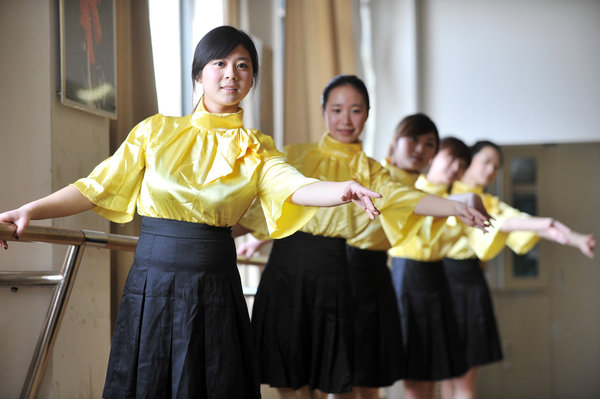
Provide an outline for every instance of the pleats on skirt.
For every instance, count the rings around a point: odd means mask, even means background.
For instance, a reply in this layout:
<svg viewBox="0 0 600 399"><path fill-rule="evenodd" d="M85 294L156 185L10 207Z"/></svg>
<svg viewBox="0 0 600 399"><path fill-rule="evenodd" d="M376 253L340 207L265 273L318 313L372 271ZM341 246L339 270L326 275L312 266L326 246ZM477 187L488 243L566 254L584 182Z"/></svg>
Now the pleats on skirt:
<svg viewBox="0 0 600 399"><path fill-rule="evenodd" d="M286 238L275 240L266 266L262 275L253 306L252 324L259 360L261 382L275 387L296 389L307 385L311 388L331 393L343 393L351 390L353 378L353 314L352 297L347 265L344 239L315 236L300 231Z"/></svg>
<svg viewBox="0 0 600 399"><path fill-rule="evenodd" d="M351 246L347 246L348 263L354 298L355 315L354 324L354 386L363 387L382 387L389 386L404 376L405 360L403 346L403 336L391 273L387 265L387 251L364 250Z"/></svg>
<svg viewBox="0 0 600 399"><path fill-rule="evenodd" d="M503 358L501 343L490 293L482 268L478 259L469 259L459 260L446 258L443 263L448 280L453 300L458 327L459 337L465 348L466 357L469 368L499 361Z"/></svg>
<svg viewBox="0 0 600 399"><path fill-rule="evenodd" d="M115 327L103 398L204 398L209 399L260 398L257 358L254 350L248 313L236 264L235 245L229 228L207 226L202 224L144 217L134 261L127 279Z"/></svg>
<svg viewBox="0 0 600 399"><path fill-rule="evenodd" d="M404 348L407 361L405 379L411 380L436 381L456 377L465 373L468 369L465 357L464 349L459 339L458 330L452 302L447 280L444 271L442 261L432 262L425 262L402 258L393 258L392 269L394 284L396 292L404 336Z"/></svg>

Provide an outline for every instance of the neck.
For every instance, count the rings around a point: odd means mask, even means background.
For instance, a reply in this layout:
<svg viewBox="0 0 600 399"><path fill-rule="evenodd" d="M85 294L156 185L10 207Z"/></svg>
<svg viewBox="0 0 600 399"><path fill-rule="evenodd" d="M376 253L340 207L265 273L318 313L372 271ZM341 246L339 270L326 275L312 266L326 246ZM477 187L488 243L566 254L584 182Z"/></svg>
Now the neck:
<svg viewBox="0 0 600 399"><path fill-rule="evenodd" d="M220 104L216 102L211 101L210 98L208 101L203 95L202 99L205 110L211 113L236 113L239 108L239 103L230 105L226 105Z"/></svg>
<svg viewBox="0 0 600 399"><path fill-rule="evenodd" d="M480 188L482 187L481 185L477 183L476 179L467 171L467 173L466 171L461 179L461 182L468 186L472 187L476 187Z"/></svg>
<svg viewBox="0 0 600 399"><path fill-rule="evenodd" d="M446 180L446 179L438 177L434 174L430 173L427 174L426 175L426 179L431 183L438 185L444 185L448 186L452 183L447 181Z"/></svg>

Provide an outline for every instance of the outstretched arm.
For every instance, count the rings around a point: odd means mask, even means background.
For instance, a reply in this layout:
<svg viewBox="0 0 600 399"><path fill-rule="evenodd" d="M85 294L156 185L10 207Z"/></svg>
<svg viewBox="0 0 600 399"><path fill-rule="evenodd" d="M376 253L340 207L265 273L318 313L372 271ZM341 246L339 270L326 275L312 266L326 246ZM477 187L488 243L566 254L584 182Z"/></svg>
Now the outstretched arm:
<svg viewBox="0 0 600 399"><path fill-rule="evenodd" d="M595 242L595 237L591 234L584 234L573 231L568 227L562 223L552 218L546 217L515 217L507 219L499 229L504 232L521 231L534 231L539 237L565 245L569 245L578 248L582 253L590 258L594 258Z"/></svg>
<svg viewBox="0 0 600 399"><path fill-rule="evenodd" d="M415 208L414 214L442 217L455 216L459 218L467 225L478 228L486 232L486 228L491 225L490 220L492 219L485 209L479 197L474 195L469 195L455 196L456 199L445 199L441 197L433 195L428 195L422 198Z"/></svg>
<svg viewBox="0 0 600 399"><path fill-rule="evenodd" d="M13 210L5 212L0 214L0 222L11 223L16 224L15 238L18 239L29 224L30 220L39 220L67 216L76 214L93 208L94 204L90 201L74 186L68 186L43 198L33 201ZM0 246L6 249L8 247L6 241L0 241Z"/></svg>
<svg viewBox="0 0 600 399"><path fill-rule="evenodd" d="M340 182L320 181L303 186L294 192L291 197L291 202L296 205L322 207L329 207L341 205L352 201L367 213L372 220L380 213L372 202L372 198L381 198L381 194L370 190L353 181Z"/></svg>

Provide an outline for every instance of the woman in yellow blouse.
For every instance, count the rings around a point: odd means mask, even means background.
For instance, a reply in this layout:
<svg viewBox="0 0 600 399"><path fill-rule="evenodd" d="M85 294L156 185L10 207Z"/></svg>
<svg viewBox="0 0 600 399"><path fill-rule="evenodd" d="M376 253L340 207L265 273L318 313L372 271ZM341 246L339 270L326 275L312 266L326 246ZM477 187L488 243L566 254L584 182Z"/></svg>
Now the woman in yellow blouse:
<svg viewBox="0 0 600 399"><path fill-rule="evenodd" d="M347 240L347 257L350 279L353 291L355 308L354 327L355 346L354 359L354 385L352 394L335 395L335 398L348 398L375 399L379 397L379 387L389 386L405 376L405 360L402 339L402 330L392 278L387 263L390 244L378 219L369 224L360 234ZM427 118L415 115L404 119L397 127L388 160L402 166L394 176L395 180L409 187L413 187L420 171L427 167L437 150L439 140L437 129L432 130Z"/></svg>
<svg viewBox="0 0 600 399"><path fill-rule="evenodd" d="M255 130L244 128L239 103L247 95L258 73L258 58L253 42L246 33L224 25L209 32L197 46L192 67L192 80L203 85L204 95L193 114L183 117L152 116L137 125L113 156L100 163L88 176L48 196L1 214L0 221L15 223L17 239L31 221L70 215L91 209L114 222L123 223L131 220L135 209L143 217L139 242L123 295L115 328L103 397L202 398L260 398L258 371L246 305L241 290L231 229L255 198L259 198L268 221L269 235L279 238L291 234L312 217L316 209L303 206L333 206L354 201L373 217L377 212L369 198L380 196L354 182L322 182L305 177L287 163L270 138Z"/></svg>
<svg viewBox="0 0 600 399"><path fill-rule="evenodd" d="M259 355L261 381L279 389L281 398L320 396L321 392L336 393L349 392L354 385L354 308L346 258L345 238L354 237L368 227L370 220L349 207L344 206L333 209L322 209L298 232L284 239L275 240L255 298L252 317L252 324ZM459 215L468 223L483 227L486 218L472 208L462 203L428 195L393 181L382 165L364 155L359 137L369 112L369 97L364 83L354 75L339 75L323 89L322 108L327 130L318 143L290 145L286 149L288 161L307 176L335 181L352 179L380 191L382 196L376 204L389 229L395 231L397 236L410 236L423 219L419 214L432 214L438 216ZM240 221L244 227L256 234L262 229L254 211ZM360 326L366 330L371 326Z"/></svg>
<svg viewBox="0 0 600 399"><path fill-rule="evenodd" d="M591 258L594 256L595 242L593 235L586 235L573 231L554 219L542 217L532 217L504 203L498 198L484 192L484 188L493 182L502 162L502 153L500 147L490 141L478 141L471 149L473 160L460 181L454 183L452 193L474 192L481 196L488 211L495 218L494 227L489 229L488 235L479 234L467 228L465 234L448 253L444 264L453 297L459 330L459 337L464 346L469 370L464 376L444 382L442 392L445 399L475 397L475 383L478 367L502 359L501 345L489 291L480 262L493 259L506 245L518 254L524 254L533 248L540 238L544 238L579 248L583 254Z"/></svg>
<svg viewBox="0 0 600 399"><path fill-rule="evenodd" d="M462 349L457 339L457 332L448 284L445 277L442 262L445 253L456 239L447 222L460 228L461 223L451 220L427 218L413 237L400 242L386 230L392 244L389 254L392 258L392 273L403 330L403 345L406 356L406 370L404 382L406 398L433 399L435 381L462 375L467 369ZM390 149L390 156L384 163L394 178L405 180L409 175L418 189L439 195L447 195L452 180L459 177L470 160L469 148L460 140L453 138L446 138L440 142L440 149L433 159L426 175L419 175L413 165L418 166L412 159L419 159L418 149L437 137L437 129L433 121L423 114L416 114L406 118L400 123ZM403 150L402 141L412 144L412 150Z"/></svg>

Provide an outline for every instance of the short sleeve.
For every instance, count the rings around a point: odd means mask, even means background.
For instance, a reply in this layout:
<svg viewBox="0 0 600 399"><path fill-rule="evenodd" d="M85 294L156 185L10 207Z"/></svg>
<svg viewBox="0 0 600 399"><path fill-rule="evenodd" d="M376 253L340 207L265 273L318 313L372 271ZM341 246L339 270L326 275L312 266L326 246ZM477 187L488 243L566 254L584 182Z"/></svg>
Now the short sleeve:
<svg viewBox="0 0 600 399"><path fill-rule="evenodd" d="M149 135L152 131L153 119L161 117L156 115L141 122L131 131L126 139L112 156L108 158L95 167L89 176L76 181L73 185L79 189L83 195L89 199L95 206L93 210L100 215L114 222L123 223L132 221L145 169L145 150Z"/></svg>
<svg viewBox="0 0 600 399"><path fill-rule="evenodd" d="M265 218L268 231L271 238L283 238L295 232L307 223L317 212L318 208L301 206L293 204L289 201L290 196L301 187L318 181L317 179L307 178L296 169L285 161L284 157L277 156L266 158L261 166L258 184L258 196Z"/></svg>
<svg viewBox="0 0 600 399"><path fill-rule="evenodd" d="M504 247L508 246L514 251L519 254L524 254L533 248L540 239L534 232L522 231L508 233L500 231L502 224L508 219L516 217L528 217L530 216L498 200L492 215L495 219L492 228L488 228L488 232L484 233L477 229L469 229L468 236L469 243L472 249L480 260L485 261L489 260L497 256Z"/></svg>
<svg viewBox="0 0 600 399"><path fill-rule="evenodd" d="M268 227L265 218L262 208L260 199L257 198L243 216L238 223L245 228L248 229L253 236L260 240L266 240L270 238Z"/></svg>
<svg viewBox="0 0 600 399"><path fill-rule="evenodd" d="M373 186L369 188L374 189L382 194L382 199L375 199L375 204L381 212L380 219L381 224L392 247L402 245L408 239L418 233L422 226L425 219L424 216L414 214L414 208L427 194L411 187L392 180L388 172L380 172L372 180ZM440 223L433 223L432 227L436 230L443 225L443 221Z"/></svg>

